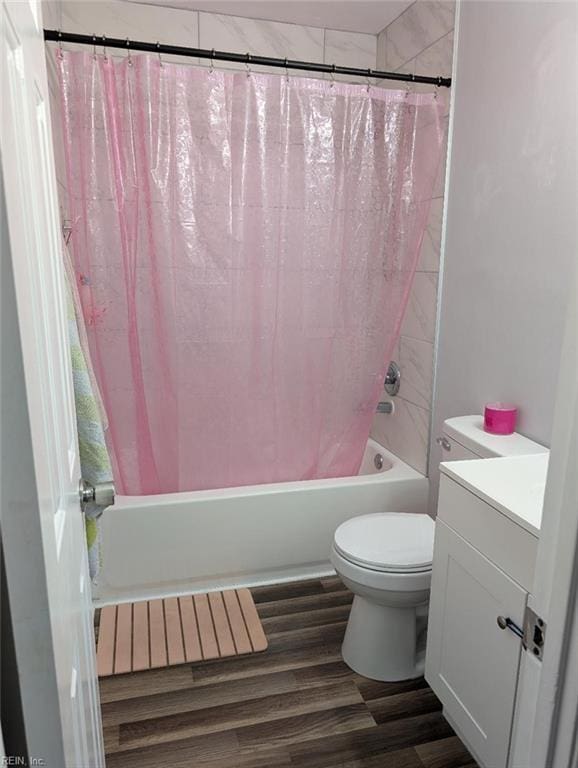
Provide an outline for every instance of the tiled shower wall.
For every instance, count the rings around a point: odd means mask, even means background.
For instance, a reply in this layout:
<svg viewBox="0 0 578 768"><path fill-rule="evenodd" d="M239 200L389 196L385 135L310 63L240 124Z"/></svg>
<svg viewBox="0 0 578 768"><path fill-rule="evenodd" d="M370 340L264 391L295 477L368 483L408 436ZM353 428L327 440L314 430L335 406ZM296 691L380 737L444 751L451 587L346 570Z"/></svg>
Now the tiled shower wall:
<svg viewBox="0 0 578 768"><path fill-rule="evenodd" d="M256 19L148 5L133 2L65 1L61 3L63 28L67 31L113 35L122 38L129 36L134 39L157 40L173 44L284 58L343 63L347 65L366 68L375 66L377 41L375 35L354 33ZM218 62L219 68L246 69L244 64ZM280 73L278 69L255 67L255 71ZM208 67L208 61L197 62ZM183 63L182 57L176 57L176 61Z"/></svg>
<svg viewBox="0 0 578 768"><path fill-rule="evenodd" d="M74 32L155 41L179 45L293 59L334 63L363 68L376 67L377 36L373 35L231 16L115 0L109 2L98 0L43 0L44 26ZM62 156L60 126L58 116L58 88L53 56L48 55L49 82L53 107L53 131L56 153L56 169L62 217L66 218L66 194L64 160ZM245 69L245 64L218 62L219 67ZM278 69L255 67L255 71L280 73ZM163 56L163 60L183 63L183 58ZM194 60L195 64L210 65L207 61ZM69 50L79 50L80 46L71 46ZM124 55L123 51L115 51L115 55ZM300 74L292 71L292 76Z"/></svg>
<svg viewBox="0 0 578 768"><path fill-rule="evenodd" d="M435 185L428 223L406 314L403 322L399 343L393 357L401 367L402 376L400 392L393 400L395 409L392 415L376 414L372 429L372 436L399 457L421 472L426 473L431 415L435 335L446 151L444 145L442 166ZM417 0L378 35L377 64L379 69L430 75L451 76L453 52L453 35L455 3L442 0ZM449 112L449 93L445 90L438 95ZM384 391L384 400L390 399ZM447 136L447 114L445 118Z"/></svg>
<svg viewBox="0 0 578 768"><path fill-rule="evenodd" d="M341 64L364 68L371 67L436 75L451 75L453 36L454 3L442 0L418 0L378 35L363 34L126 2L63 2L48 0L43 3L45 25L73 32L104 34L207 48ZM426 472L431 410L433 355L443 200L444 172L443 167L436 183L427 230L398 348L393 355L402 368L402 385L400 393L395 399L395 414L375 416L372 435L401 458L420 471ZM63 218L66 214L66 193L59 121L54 120L54 131L58 182ZM49 77L52 99L57 99L56 73L50 60ZM447 99L447 93L440 93L440 99ZM219 66L239 67L221 62Z"/></svg>
<svg viewBox="0 0 578 768"><path fill-rule="evenodd" d="M376 35L350 32L233 16L114 0L107 2L96 0L64 0L60 2L50 0L44 4L52 6L50 16L64 31L100 35L104 33L110 36L163 42L177 45L197 47L284 58L319 61L364 68L375 66L377 42ZM218 62L218 68L245 69L245 64ZM163 60L184 63L183 57L163 56ZM280 73L278 69L255 67L256 72L271 72ZM209 62L196 60L196 64L209 66ZM118 49L114 55L124 55ZM79 50L78 45L70 50Z"/></svg>

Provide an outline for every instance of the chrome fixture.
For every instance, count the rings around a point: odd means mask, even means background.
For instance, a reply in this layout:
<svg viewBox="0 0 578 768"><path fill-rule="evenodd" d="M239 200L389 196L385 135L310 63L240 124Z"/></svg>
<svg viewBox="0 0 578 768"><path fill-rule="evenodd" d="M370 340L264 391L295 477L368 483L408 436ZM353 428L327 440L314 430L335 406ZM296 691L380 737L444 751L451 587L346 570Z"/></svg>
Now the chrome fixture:
<svg viewBox="0 0 578 768"><path fill-rule="evenodd" d="M115 500L115 488L113 482L97 483L95 486L82 478L79 483L79 495L81 508L84 512L85 505L91 503L99 507L104 511L105 508L113 505Z"/></svg>
<svg viewBox="0 0 578 768"><path fill-rule="evenodd" d="M397 395L400 389L401 377L401 372L397 363L391 360L387 371L384 383L384 390L392 397Z"/></svg>
<svg viewBox="0 0 578 768"><path fill-rule="evenodd" d="M384 459L382 454L378 453L377 453L374 458L374 464L375 468L379 471L383 469L384 463Z"/></svg>
<svg viewBox="0 0 578 768"><path fill-rule="evenodd" d="M376 409L376 413L389 414L393 413L393 403L385 401L387 402L379 402Z"/></svg>
<svg viewBox="0 0 578 768"><path fill-rule="evenodd" d="M445 437L441 436L436 438L436 444L446 451L451 451L451 444L449 440Z"/></svg>
<svg viewBox="0 0 578 768"><path fill-rule="evenodd" d="M525 611L524 622L524 647L528 649L539 661L543 661L543 655L546 636L546 622L534 612L531 608L527 606Z"/></svg>
<svg viewBox="0 0 578 768"><path fill-rule="evenodd" d="M505 617L501 615L497 617L497 623L501 630L509 630L515 635L521 639L523 648L530 651L539 661L542 661L546 636L546 622L541 618L530 608L526 606L524 617L524 625L522 629L513 621L509 617Z"/></svg>
<svg viewBox="0 0 578 768"><path fill-rule="evenodd" d="M508 617L500 616L497 617L497 624L501 630L509 629L510 631L521 639L524 639L524 633L522 629L514 622Z"/></svg>

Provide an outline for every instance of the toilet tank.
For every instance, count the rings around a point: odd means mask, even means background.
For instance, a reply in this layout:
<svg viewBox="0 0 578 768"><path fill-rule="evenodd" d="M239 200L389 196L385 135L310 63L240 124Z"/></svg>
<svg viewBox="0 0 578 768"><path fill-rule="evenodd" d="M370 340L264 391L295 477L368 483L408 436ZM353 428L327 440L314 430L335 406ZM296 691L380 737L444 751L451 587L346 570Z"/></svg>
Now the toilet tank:
<svg viewBox="0 0 578 768"><path fill-rule="evenodd" d="M517 433L509 435L497 435L486 432L483 427L483 417L478 415L456 417L448 419L444 422L443 433L436 441L442 450L439 461L447 461L524 455L542 453L547 452L547 448Z"/></svg>

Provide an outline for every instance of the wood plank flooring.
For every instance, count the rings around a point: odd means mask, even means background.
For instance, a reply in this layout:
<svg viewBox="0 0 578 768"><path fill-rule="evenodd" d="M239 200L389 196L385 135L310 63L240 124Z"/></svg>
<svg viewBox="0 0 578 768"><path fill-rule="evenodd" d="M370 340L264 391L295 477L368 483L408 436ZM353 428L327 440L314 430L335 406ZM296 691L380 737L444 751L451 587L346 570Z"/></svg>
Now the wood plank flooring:
<svg viewBox="0 0 578 768"><path fill-rule="evenodd" d="M352 597L337 578L331 578L251 589L269 644L266 652L106 677L99 682L108 768L358 768L475 768L475 763L441 714L441 705L423 679L393 683L375 683L352 672L341 659L340 648Z"/></svg>

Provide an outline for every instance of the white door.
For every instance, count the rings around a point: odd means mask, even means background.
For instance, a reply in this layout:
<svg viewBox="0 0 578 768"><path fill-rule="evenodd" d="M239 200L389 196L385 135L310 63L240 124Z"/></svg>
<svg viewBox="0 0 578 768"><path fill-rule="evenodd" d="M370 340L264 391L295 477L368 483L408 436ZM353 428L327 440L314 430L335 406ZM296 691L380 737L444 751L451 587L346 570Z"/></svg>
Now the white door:
<svg viewBox="0 0 578 768"><path fill-rule="evenodd" d="M521 640L510 631L499 629L497 616L508 617L520 627L523 623L527 594L522 588L439 519L437 519L429 616L426 678L444 706L444 713L455 726L482 765L488 768L506 768L513 714L521 647Z"/></svg>
<svg viewBox="0 0 578 768"><path fill-rule="evenodd" d="M104 766L95 659L89 575L78 491L80 475L72 384L66 330L66 314L41 12L39 0L2 1L0 81L1 92L0 143L3 187L2 214L2 538L29 757L39 759L50 768L88 768Z"/></svg>

